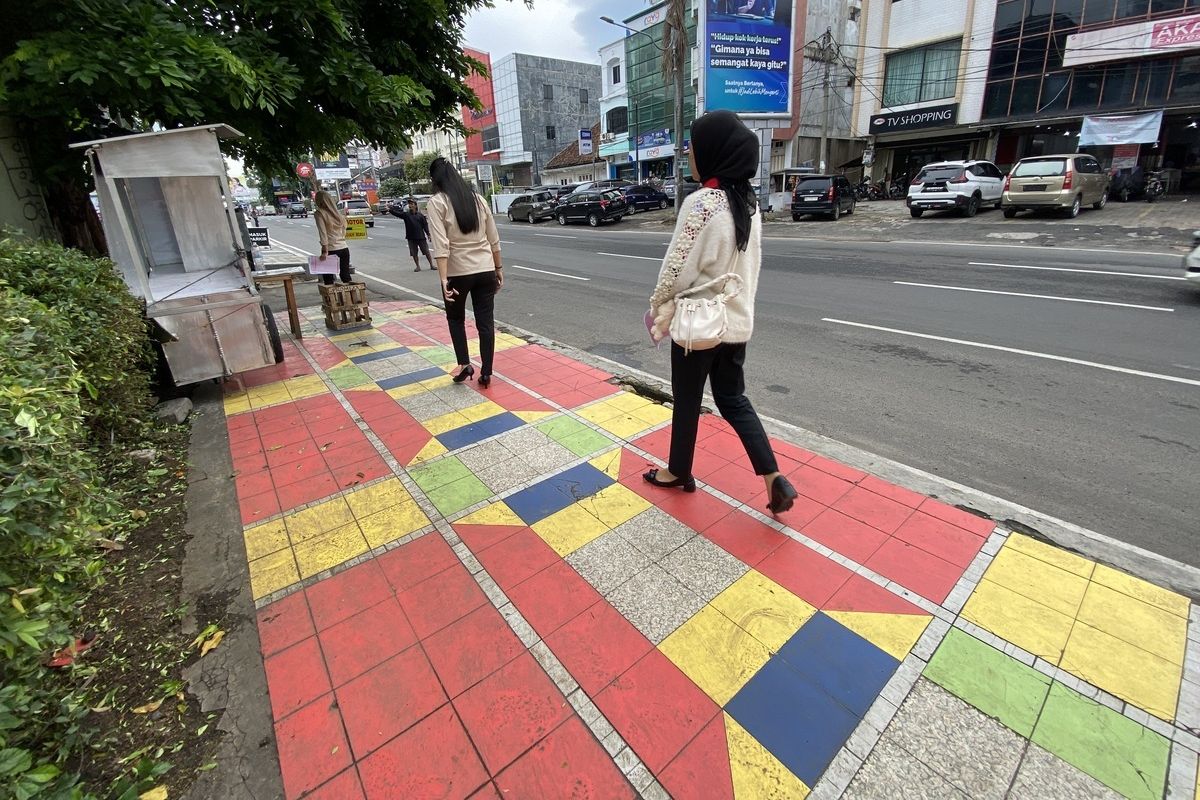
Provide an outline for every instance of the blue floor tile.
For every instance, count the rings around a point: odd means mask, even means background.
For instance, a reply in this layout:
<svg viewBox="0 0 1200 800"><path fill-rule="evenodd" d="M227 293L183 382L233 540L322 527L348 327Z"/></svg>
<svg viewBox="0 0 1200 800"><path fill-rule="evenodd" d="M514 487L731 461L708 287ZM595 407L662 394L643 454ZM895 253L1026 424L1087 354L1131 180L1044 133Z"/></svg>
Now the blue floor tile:
<svg viewBox="0 0 1200 800"><path fill-rule="evenodd" d="M510 412L505 412L482 420L475 424L486 433L486 437L495 436L520 427L526 424L521 418Z"/></svg>
<svg viewBox="0 0 1200 800"><path fill-rule="evenodd" d="M375 352L360 356L353 357L349 360L356 364L361 364L384 359L390 358L410 352L407 347L398 347L382 352Z"/></svg>
<svg viewBox="0 0 1200 800"><path fill-rule="evenodd" d="M506 498L504 502L519 516L526 525L531 525L575 502L547 480L520 491Z"/></svg>
<svg viewBox="0 0 1200 800"><path fill-rule="evenodd" d="M376 382L385 391L447 374L441 369L437 367L431 367L403 375L390 378L382 379Z"/></svg>
<svg viewBox="0 0 1200 800"><path fill-rule="evenodd" d="M453 451L482 440L520 427L525 424L521 419L514 414L506 412L440 434L435 437L449 450Z"/></svg>
<svg viewBox="0 0 1200 800"><path fill-rule="evenodd" d="M900 663L892 656L824 614L817 612L780 650L777 656L787 662L792 668L859 717L864 715L898 667Z"/></svg>
<svg viewBox="0 0 1200 800"><path fill-rule="evenodd" d="M595 494L613 483L613 478L589 463L584 463L565 471L547 480L571 502L582 500Z"/></svg>

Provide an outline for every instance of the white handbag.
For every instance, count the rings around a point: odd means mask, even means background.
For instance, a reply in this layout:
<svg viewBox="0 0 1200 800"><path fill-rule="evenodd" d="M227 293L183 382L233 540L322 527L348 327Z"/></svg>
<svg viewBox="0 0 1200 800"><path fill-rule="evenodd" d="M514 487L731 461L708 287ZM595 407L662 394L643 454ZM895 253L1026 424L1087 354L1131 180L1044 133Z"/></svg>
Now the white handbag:
<svg viewBox="0 0 1200 800"><path fill-rule="evenodd" d="M674 314L670 322L669 331L672 340L687 352L711 349L720 344L727 330L727 317L726 302L740 293L743 287L742 279L736 273L728 273L719 277L677 294L674 299ZM721 284L721 292L711 298L697 298L692 295Z"/></svg>

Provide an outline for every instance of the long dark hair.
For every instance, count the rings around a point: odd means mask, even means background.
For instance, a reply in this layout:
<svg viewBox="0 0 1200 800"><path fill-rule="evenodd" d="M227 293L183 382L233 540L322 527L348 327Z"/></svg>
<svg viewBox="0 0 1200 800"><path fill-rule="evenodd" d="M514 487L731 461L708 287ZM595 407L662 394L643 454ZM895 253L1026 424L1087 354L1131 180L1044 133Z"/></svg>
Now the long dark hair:
<svg viewBox="0 0 1200 800"><path fill-rule="evenodd" d="M464 233L471 233L479 229L479 222L478 200L475 192L445 158L438 157L430 164L430 179L436 191L446 194L450 201L459 229Z"/></svg>
<svg viewBox="0 0 1200 800"><path fill-rule="evenodd" d="M733 112L720 110L708 112L694 121L691 130L692 155L702 181L715 180L728 199L735 229L735 239L738 250L745 251L749 241L753 215L758 211L758 203L749 179L758 171L760 146L758 138Z"/></svg>

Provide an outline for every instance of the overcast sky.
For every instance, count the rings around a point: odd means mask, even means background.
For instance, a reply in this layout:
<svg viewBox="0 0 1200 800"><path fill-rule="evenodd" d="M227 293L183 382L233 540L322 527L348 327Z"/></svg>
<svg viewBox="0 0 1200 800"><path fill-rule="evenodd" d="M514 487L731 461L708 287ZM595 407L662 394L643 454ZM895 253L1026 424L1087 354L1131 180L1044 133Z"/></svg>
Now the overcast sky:
<svg viewBox="0 0 1200 800"><path fill-rule="evenodd" d="M619 21L648 6L647 0L534 0L534 9L527 9L522 0L495 0L496 7L479 11L468 20L465 32L467 45L490 52L493 61L514 51L598 64L598 47L621 38L622 31L599 20L600 15L610 16Z"/></svg>

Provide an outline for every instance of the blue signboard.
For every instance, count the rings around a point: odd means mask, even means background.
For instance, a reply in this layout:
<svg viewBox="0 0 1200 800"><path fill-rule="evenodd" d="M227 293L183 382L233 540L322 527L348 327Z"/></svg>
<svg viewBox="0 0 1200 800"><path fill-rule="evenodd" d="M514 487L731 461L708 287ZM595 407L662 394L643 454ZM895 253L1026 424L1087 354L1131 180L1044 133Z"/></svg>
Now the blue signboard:
<svg viewBox="0 0 1200 800"><path fill-rule="evenodd" d="M704 0L706 8L705 41L705 92L707 109L724 109L751 116L791 115L792 29L792 0Z"/></svg>
<svg viewBox="0 0 1200 800"><path fill-rule="evenodd" d="M637 139L637 147L641 148L658 147L670 145L672 141L670 129L662 129L658 130L640 133Z"/></svg>

